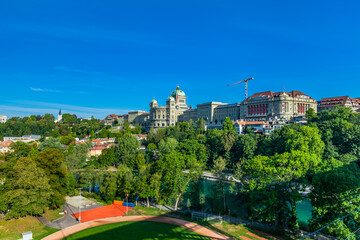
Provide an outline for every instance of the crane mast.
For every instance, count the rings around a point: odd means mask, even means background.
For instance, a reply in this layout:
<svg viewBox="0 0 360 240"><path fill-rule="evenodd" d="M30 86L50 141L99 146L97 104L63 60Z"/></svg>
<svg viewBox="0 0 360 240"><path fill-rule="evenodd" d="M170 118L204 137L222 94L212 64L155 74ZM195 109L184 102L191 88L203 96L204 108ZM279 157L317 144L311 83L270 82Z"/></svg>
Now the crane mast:
<svg viewBox="0 0 360 240"><path fill-rule="evenodd" d="M245 99L249 98L248 97L248 81L255 79L253 78L247 78L249 79L242 80L238 82L233 83L226 86L231 86L241 83L245 82Z"/></svg>

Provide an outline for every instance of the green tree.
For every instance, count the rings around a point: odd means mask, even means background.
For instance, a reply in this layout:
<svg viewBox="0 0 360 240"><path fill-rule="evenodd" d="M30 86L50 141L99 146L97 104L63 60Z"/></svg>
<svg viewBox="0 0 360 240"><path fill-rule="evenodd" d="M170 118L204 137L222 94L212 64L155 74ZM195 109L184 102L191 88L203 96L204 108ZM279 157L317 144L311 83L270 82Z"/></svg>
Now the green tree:
<svg viewBox="0 0 360 240"><path fill-rule="evenodd" d="M120 163L117 169L118 169L117 174L117 187L118 185L117 192L117 196L118 196L124 199L127 193L129 193L130 198L132 193L133 193L134 187L134 176L132 170L125 164Z"/></svg>
<svg viewBox="0 0 360 240"><path fill-rule="evenodd" d="M196 121L196 128L198 133L204 133L205 131L206 123L204 119L202 118Z"/></svg>
<svg viewBox="0 0 360 240"><path fill-rule="evenodd" d="M104 181L104 182L100 188L100 193L105 201L108 202L115 200L116 196L117 186L117 177L115 173L110 172L106 177Z"/></svg>
<svg viewBox="0 0 360 240"><path fill-rule="evenodd" d="M227 160L220 156L214 161L214 164L213 171L218 180L213 184L212 190L214 199L222 199L223 203L223 211L225 214L226 210L226 185L227 181L225 172L224 172L226 168L226 161Z"/></svg>
<svg viewBox="0 0 360 240"><path fill-rule="evenodd" d="M46 113L42 118L47 121L50 122L54 122L55 120L55 118L53 114Z"/></svg>
<svg viewBox="0 0 360 240"><path fill-rule="evenodd" d="M119 160L116 156L115 151L115 147L109 147L111 148L104 149L101 154L98 158L98 163L99 161L100 166L106 167L114 165L119 162Z"/></svg>
<svg viewBox="0 0 360 240"><path fill-rule="evenodd" d="M233 123L230 119L229 117L226 117L223 123L223 126L222 127L224 131L235 131L234 126L233 128Z"/></svg>
<svg viewBox="0 0 360 240"><path fill-rule="evenodd" d="M46 139L45 138L44 142L41 143L38 150L43 151L50 148L54 148L60 150L58 151L62 151L63 149L61 145L60 140L57 138L50 137Z"/></svg>
<svg viewBox="0 0 360 240"><path fill-rule="evenodd" d="M305 116L307 117L305 118L311 119L316 116L315 110L313 108L309 108L308 112L307 110Z"/></svg>
<svg viewBox="0 0 360 240"><path fill-rule="evenodd" d="M81 187L86 188L88 189L88 193L91 193L92 189L94 185L96 174L92 165L86 167L84 173L83 171L81 175L80 174L80 178L79 182L81 183Z"/></svg>
<svg viewBox="0 0 360 240"><path fill-rule="evenodd" d="M241 134L236 139L232 149L233 156L233 160L237 162L234 163L240 163L241 165L244 164L247 160L251 159L255 156L257 148L257 140L255 136L256 135L245 134Z"/></svg>
<svg viewBox="0 0 360 240"><path fill-rule="evenodd" d="M28 215L34 215L34 216L43 214L49 205L49 199L51 194L51 190L48 179L42 169L38 168L34 162L28 158L20 158L16 163L14 167L15 173L8 181L9 188L1 200L10 208L7 212L6 216L8 219L22 217Z"/></svg>
<svg viewBox="0 0 360 240"><path fill-rule="evenodd" d="M183 155L174 151L169 154L164 154L160 159L158 163L159 169L162 174L162 181L161 179L162 185L162 197L168 201L175 200L175 209L176 211L180 199L188 186L189 180L190 182L190 177L184 173L185 167L185 159Z"/></svg>
<svg viewBox="0 0 360 240"><path fill-rule="evenodd" d="M72 114L74 115L68 113L64 113L63 115L62 113L62 123L71 124L75 124L80 122L80 118L79 120L75 114Z"/></svg>
<svg viewBox="0 0 360 240"><path fill-rule="evenodd" d="M136 137L133 136L129 133L125 133L125 134L117 139L118 145L117 149L117 153L118 157L122 160L122 162L127 164L130 166L134 165L133 164L132 159L139 150L140 145L139 142Z"/></svg>
<svg viewBox="0 0 360 240"><path fill-rule="evenodd" d="M158 145L160 153L163 154L168 154L173 151L175 150L178 145L178 141L176 139L172 138L168 137L170 138L163 139L160 141Z"/></svg>
<svg viewBox="0 0 360 240"><path fill-rule="evenodd" d="M248 205L253 219L266 221L275 223L278 228L289 227L293 232L297 232L298 228L298 220L296 216L296 203L303 199L301 193L307 185L305 178L309 172L317 169L322 158L313 153L304 152L295 150L281 154L277 154L272 157L260 156L256 156L245 164L243 171L237 174L243 179L244 185L244 189L248 196Z"/></svg>
<svg viewBox="0 0 360 240"><path fill-rule="evenodd" d="M51 195L50 202L52 208L57 208L61 206L65 201L65 196L68 183L69 180L68 177L66 164L64 162L64 156L58 149L52 148L48 148L35 156L34 160L37 166L38 167L44 170L45 173L49 180L49 183L53 194Z"/></svg>
<svg viewBox="0 0 360 240"><path fill-rule="evenodd" d="M310 195L310 200L314 209L310 223L311 229L315 230L334 221L340 217L352 212L357 209L360 202L360 170L356 163L352 162L352 163L344 165L335 169L318 173L312 179L312 187ZM345 239L350 233L355 231L360 223L360 213L356 212L344 220L340 221L340 225L337 225L324 229L325 232L338 238Z"/></svg>

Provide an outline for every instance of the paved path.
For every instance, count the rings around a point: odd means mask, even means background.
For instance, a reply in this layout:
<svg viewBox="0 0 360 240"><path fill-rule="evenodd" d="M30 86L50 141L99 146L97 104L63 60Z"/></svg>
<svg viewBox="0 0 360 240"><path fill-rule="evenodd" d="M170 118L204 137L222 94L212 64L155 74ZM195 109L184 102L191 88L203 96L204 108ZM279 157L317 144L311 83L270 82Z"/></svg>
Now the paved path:
<svg viewBox="0 0 360 240"><path fill-rule="evenodd" d="M111 223L131 221L149 221L166 223L181 226L189 229L199 234L207 237L214 240L232 240L228 237L210 229L204 227L195 223L189 222L184 220L171 218L167 217L141 216L127 216L125 217L117 217L101 219L88 222L76 225L59 231L42 239L45 240L59 240L65 237L82 230L93 227Z"/></svg>
<svg viewBox="0 0 360 240"><path fill-rule="evenodd" d="M49 223L45 224L46 226L59 229L63 229L79 224L79 223L72 215L79 212L79 209L72 206L66 203L66 204L63 205L63 210L66 210L68 214L58 219L53 221L52 223L48 222ZM90 206L82 208L82 211L84 211L101 207L103 206L100 204L95 204Z"/></svg>

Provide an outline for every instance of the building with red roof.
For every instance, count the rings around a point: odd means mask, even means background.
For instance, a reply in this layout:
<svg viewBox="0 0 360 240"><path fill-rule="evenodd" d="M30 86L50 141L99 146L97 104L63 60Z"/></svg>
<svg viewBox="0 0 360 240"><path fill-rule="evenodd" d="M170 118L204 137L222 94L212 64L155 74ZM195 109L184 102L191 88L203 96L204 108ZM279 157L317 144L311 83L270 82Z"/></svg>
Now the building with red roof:
<svg viewBox="0 0 360 240"><path fill-rule="evenodd" d="M287 121L294 118L305 117L306 112L311 108L317 113L317 104L316 100L300 91L293 91L287 92L276 92L268 91L256 93L246 99L240 103L235 103L229 104L218 102L211 102L197 105L197 109L190 109L184 112L182 119L184 121L203 119L205 120L207 125L211 127L215 127L219 124L221 125L226 117L229 117L232 121L236 121L240 119L247 121L278 121L280 120Z"/></svg>
<svg viewBox="0 0 360 240"><path fill-rule="evenodd" d="M339 96L341 97L336 97L322 98L321 101L318 102L318 111L331 110L332 110L336 107L344 106L345 107L349 107L355 112L359 112L360 108L360 98L351 98L348 96Z"/></svg>

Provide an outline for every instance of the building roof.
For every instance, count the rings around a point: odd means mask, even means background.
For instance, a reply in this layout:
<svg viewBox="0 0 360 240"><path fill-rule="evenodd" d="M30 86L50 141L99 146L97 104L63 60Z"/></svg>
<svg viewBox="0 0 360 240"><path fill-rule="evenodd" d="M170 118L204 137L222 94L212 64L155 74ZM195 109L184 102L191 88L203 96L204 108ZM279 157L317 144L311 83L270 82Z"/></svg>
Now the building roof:
<svg viewBox="0 0 360 240"><path fill-rule="evenodd" d="M146 134L132 134L132 136L134 136L142 138L146 138L149 136Z"/></svg>
<svg viewBox="0 0 360 240"><path fill-rule="evenodd" d="M346 103L350 98L349 96L342 96L338 97L322 98L321 100L318 104L320 105L318 106L333 106L337 105L340 106L344 106ZM358 99L354 100L357 102L358 102Z"/></svg>
<svg viewBox="0 0 360 240"><path fill-rule="evenodd" d="M92 150L90 151L97 150L102 150L106 149L108 145L104 144L97 144L89 150Z"/></svg>
<svg viewBox="0 0 360 240"><path fill-rule="evenodd" d="M309 97L309 96L300 91L292 90L294 91L288 92L276 92L268 91L256 93L246 99L246 100L250 100L256 98L271 98L280 96L281 94L285 94L292 97L302 96L306 96Z"/></svg>
<svg viewBox="0 0 360 240"><path fill-rule="evenodd" d="M5 141L0 141L0 147L9 147L10 145L13 141L9 140Z"/></svg>
<svg viewBox="0 0 360 240"><path fill-rule="evenodd" d="M177 89L172 92L171 95L172 97L176 98L176 96L185 96L185 93L181 90L180 89L179 85L178 87L177 85Z"/></svg>
<svg viewBox="0 0 360 240"><path fill-rule="evenodd" d="M244 125L269 125L269 124L263 121L234 121L233 124Z"/></svg>
<svg viewBox="0 0 360 240"><path fill-rule="evenodd" d="M171 96L166 99L170 101L175 101L174 97Z"/></svg>

